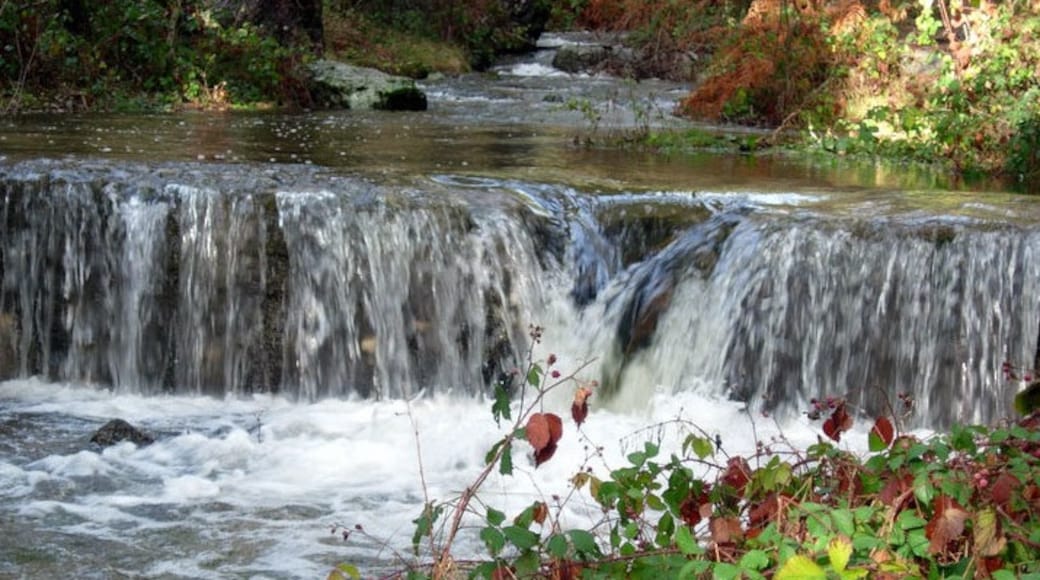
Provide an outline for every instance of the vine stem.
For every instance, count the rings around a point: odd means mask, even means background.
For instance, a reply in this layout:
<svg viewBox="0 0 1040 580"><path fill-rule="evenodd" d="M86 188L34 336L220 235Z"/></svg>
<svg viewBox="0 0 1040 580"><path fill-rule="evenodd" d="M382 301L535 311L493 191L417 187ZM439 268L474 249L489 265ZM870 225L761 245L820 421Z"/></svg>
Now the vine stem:
<svg viewBox="0 0 1040 580"><path fill-rule="evenodd" d="M588 366L592 360L581 363L576 370L552 383L537 390L537 395L530 401L530 405L525 409L522 405L518 410L518 415L510 431L497 446L494 454L471 484L463 490L454 509L452 520L440 552L433 562L434 578L441 578L441 573L447 568L442 564L450 561L452 545L462 524L462 519L472 501L481 487L499 463L503 455L516 439L516 434L537 406L541 405L542 401L547 394L567 382L572 380L577 381L576 375ZM528 366L528 374L534 364L532 360ZM526 382L526 373L522 379ZM546 383L543 375L542 384Z"/></svg>

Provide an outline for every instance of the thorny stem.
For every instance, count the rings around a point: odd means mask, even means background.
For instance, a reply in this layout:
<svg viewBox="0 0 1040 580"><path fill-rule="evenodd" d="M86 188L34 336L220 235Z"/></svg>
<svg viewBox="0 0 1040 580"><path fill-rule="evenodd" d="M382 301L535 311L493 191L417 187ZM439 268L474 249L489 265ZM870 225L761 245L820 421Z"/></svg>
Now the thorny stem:
<svg viewBox="0 0 1040 580"><path fill-rule="evenodd" d="M538 393L527 410L523 406L523 399L516 419L510 431L503 439L492 458L487 463L472 483L462 492L454 509L453 517L439 556L435 558L435 579L438 575L436 563L449 561L451 554L452 543L461 527L462 519L477 492L499 463L502 456L516 438L516 434L534 409L548 393L565 383L572 380L576 381L576 375L588 366L593 360L582 362L573 372L549 385L539 389ZM529 361L533 356L533 345L529 355ZM528 366L528 370L535 364L531 361ZM526 375L521 378L526 386ZM521 392L526 391L524 387ZM545 379L543 375L543 384Z"/></svg>
<svg viewBox="0 0 1040 580"><path fill-rule="evenodd" d="M429 509L430 503L428 488L425 478L418 425L412 412L410 401L406 401L406 407L408 416L413 429L420 481L424 499L424 509ZM433 526L431 525L428 535L430 542L430 546L431 554L435 553Z"/></svg>

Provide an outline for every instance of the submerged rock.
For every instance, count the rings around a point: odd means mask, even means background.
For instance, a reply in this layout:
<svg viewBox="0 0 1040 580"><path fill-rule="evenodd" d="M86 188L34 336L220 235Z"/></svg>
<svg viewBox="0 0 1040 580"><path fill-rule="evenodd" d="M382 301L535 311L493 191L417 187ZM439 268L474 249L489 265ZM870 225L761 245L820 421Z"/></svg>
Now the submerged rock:
<svg viewBox="0 0 1040 580"><path fill-rule="evenodd" d="M154 437L124 420L120 419L114 419L105 424L94 433L89 441L102 447L108 447L119 443L123 441L130 441L136 445L141 446L149 445L155 441Z"/></svg>
<svg viewBox="0 0 1040 580"><path fill-rule="evenodd" d="M421 111L427 109L427 97L409 78L390 75L378 70L350 65L342 62L323 59L308 65L312 76L312 92L317 103L322 106L335 108Z"/></svg>

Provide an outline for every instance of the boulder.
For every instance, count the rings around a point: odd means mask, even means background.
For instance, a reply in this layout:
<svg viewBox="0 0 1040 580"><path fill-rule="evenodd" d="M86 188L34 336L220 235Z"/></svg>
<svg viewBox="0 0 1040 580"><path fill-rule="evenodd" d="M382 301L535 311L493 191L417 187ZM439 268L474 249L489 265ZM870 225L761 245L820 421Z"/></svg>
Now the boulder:
<svg viewBox="0 0 1040 580"><path fill-rule="evenodd" d="M321 106L335 108L421 111L427 108L426 95L408 78L390 75L378 70L350 65L342 62L324 59L313 62L309 66L312 86L311 91L315 101Z"/></svg>
<svg viewBox="0 0 1040 580"><path fill-rule="evenodd" d="M155 441L154 437L124 420L120 419L115 419L108 422L96 431L89 441L102 447L108 447L127 440L132 442L136 445L141 446L149 445Z"/></svg>
<svg viewBox="0 0 1040 580"><path fill-rule="evenodd" d="M566 44L558 48L552 62L552 66L562 71L573 74L589 72L601 68L612 55L612 47L593 44Z"/></svg>

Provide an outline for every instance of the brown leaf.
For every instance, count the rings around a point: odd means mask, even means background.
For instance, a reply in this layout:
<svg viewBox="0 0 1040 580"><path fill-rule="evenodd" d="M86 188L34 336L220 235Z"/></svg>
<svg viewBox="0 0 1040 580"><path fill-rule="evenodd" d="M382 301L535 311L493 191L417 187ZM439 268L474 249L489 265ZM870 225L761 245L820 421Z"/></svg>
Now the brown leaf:
<svg viewBox="0 0 1040 580"><path fill-rule="evenodd" d="M540 449L535 452L535 466L537 467L550 459L554 454L557 448L557 444L555 442L551 442L546 446Z"/></svg>
<svg viewBox="0 0 1040 580"><path fill-rule="evenodd" d="M684 522L690 526L696 526L703 518L711 516L711 504L708 495L707 485L699 494L690 494L680 505L680 514Z"/></svg>
<svg viewBox="0 0 1040 580"><path fill-rule="evenodd" d="M543 524L548 514L548 507L546 503L542 501L538 501L533 506L533 521L539 524Z"/></svg>
<svg viewBox="0 0 1040 580"><path fill-rule="evenodd" d="M836 442L840 442L841 434L851 429L853 423L853 419L847 412L846 403L841 400L837 405L829 418L824 422L823 427L824 433L830 438Z"/></svg>
<svg viewBox="0 0 1040 580"><path fill-rule="evenodd" d="M733 456L727 463L727 468L722 477L722 482L729 485L735 489L738 494L742 494L746 485L750 480L751 472L751 468L745 459L740 456Z"/></svg>
<svg viewBox="0 0 1040 580"><path fill-rule="evenodd" d="M748 512L748 522L749 528L762 528L772 521L776 519L780 512L780 507L779 496L775 493L770 493L765 499L753 505Z"/></svg>
<svg viewBox="0 0 1040 580"><path fill-rule="evenodd" d="M897 501L901 504L908 499L906 492L912 488L913 479L911 475L907 474L890 477L879 494L878 498L885 504L898 510L902 509L902 505L896 505Z"/></svg>
<svg viewBox="0 0 1040 580"><path fill-rule="evenodd" d="M946 551L948 544L958 539L963 534L965 527L965 521L969 515L957 502L946 496L940 495L933 501L934 515L925 528L926 537L930 540L929 550L930 554L938 554Z"/></svg>
<svg viewBox="0 0 1040 580"><path fill-rule="evenodd" d="M877 436L887 446L891 445L894 438L894 429L890 420L884 416L879 416L874 425L871 432Z"/></svg>
<svg viewBox="0 0 1040 580"><path fill-rule="evenodd" d="M561 418L557 415L552 413L547 413L545 414L549 429L550 443L555 445L562 437L563 427Z"/></svg>
<svg viewBox="0 0 1040 580"><path fill-rule="evenodd" d="M1006 507L1015 489L1020 486L1020 482L1012 475L1006 472L1001 472L995 480L990 489L991 497L994 504L1002 507Z"/></svg>
<svg viewBox="0 0 1040 580"><path fill-rule="evenodd" d="M576 424L580 426L586 418L588 413L588 397L592 396L592 391L588 387L582 386L576 390L571 409L572 417Z"/></svg>
<svg viewBox="0 0 1040 580"><path fill-rule="evenodd" d="M710 519L709 528L712 537L712 541L716 544L729 544L739 542L743 537L744 533L739 519L735 517L718 517Z"/></svg>
<svg viewBox="0 0 1040 580"><path fill-rule="evenodd" d="M542 413L535 413L530 416L526 428L526 437L531 446L533 447L536 453L547 446L550 441L550 429L547 417Z"/></svg>

